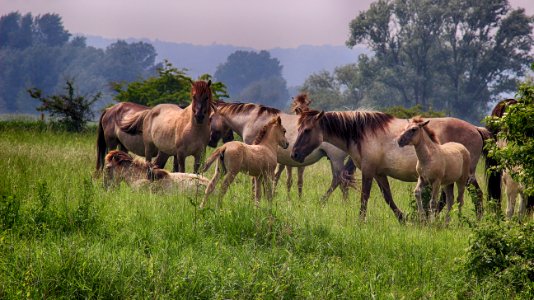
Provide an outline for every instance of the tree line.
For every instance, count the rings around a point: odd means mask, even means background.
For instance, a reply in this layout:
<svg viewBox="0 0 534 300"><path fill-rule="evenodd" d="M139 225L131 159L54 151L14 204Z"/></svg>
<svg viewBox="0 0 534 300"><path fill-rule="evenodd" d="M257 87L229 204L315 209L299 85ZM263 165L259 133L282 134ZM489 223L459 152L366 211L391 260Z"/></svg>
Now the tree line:
<svg viewBox="0 0 534 300"><path fill-rule="evenodd" d="M428 0L378 0L370 5L369 9L360 13L350 22L350 36L346 43L350 47L363 43L373 51L373 55L361 55L357 63L339 67L332 73L326 71L309 76L301 89L310 93L322 109L354 108L361 106L370 106L380 108L396 105L407 107L421 105L424 110L431 108L473 122L479 122L488 110L488 104L500 99L503 93L513 94L516 90L520 79L524 76L534 58L530 52L534 43L532 33L534 17L526 15L524 8L512 9L508 0L456 0L450 1ZM328 99L340 99L335 102Z"/></svg>

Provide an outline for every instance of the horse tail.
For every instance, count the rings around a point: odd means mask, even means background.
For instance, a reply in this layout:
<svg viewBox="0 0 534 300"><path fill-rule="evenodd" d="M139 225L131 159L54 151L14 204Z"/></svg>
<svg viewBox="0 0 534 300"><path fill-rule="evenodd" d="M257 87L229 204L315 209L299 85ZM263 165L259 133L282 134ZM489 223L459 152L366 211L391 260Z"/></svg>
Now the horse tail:
<svg viewBox="0 0 534 300"><path fill-rule="evenodd" d="M215 160L219 159L222 162L224 159L224 153L226 149L225 145L223 145L215 150L206 161L206 162L202 170L202 173L206 172L211 166ZM222 166L223 170L224 168L224 163Z"/></svg>
<svg viewBox="0 0 534 300"><path fill-rule="evenodd" d="M356 188L356 181L354 178L354 174L357 168L352 159L349 157L342 170L339 176L340 176L340 180L341 184L345 187L351 187Z"/></svg>
<svg viewBox="0 0 534 300"><path fill-rule="evenodd" d="M142 133L144 121L145 118L150 111L151 110L143 110L125 118L119 122L119 125L120 129L126 133L131 134L133 135Z"/></svg>
<svg viewBox="0 0 534 300"><path fill-rule="evenodd" d="M105 110L101 115L99 119L98 127L97 132L97 145L96 143L97 148L96 169L97 172L102 169L103 169L105 156L107 151L107 147L102 121L103 123L103 118L106 112Z"/></svg>
<svg viewBox="0 0 534 300"><path fill-rule="evenodd" d="M498 162L493 158L488 156L488 149L483 146L482 153L485 159L485 167L486 171L485 174L487 185L487 192L490 199L496 199L499 204L501 200L501 196L502 188L501 187L502 171L493 170L487 171L491 168L498 166ZM492 133L486 128L480 127L476 127L484 143L485 144L488 139L493 139L494 137Z"/></svg>

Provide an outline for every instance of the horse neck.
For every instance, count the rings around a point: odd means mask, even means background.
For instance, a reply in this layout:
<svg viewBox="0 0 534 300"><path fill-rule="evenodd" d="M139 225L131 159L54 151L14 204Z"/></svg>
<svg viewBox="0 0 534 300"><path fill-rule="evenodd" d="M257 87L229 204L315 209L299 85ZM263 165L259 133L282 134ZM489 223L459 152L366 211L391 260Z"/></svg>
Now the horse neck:
<svg viewBox="0 0 534 300"><path fill-rule="evenodd" d="M219 113L223 118L226 125L243 138L243 133L245 130L245 128L250 131L252 136L255 136L272 117L270 114L268 118L264 118L267 114L263 114L258 116L258 112L259 106L255 107L257 108L247 112L239 112L235 113L224 110L220 110Z"/></svg>
<svg viewBox="0 0 534 300"><path fill-rule="evenodd" d="M270 151L276 153L278 146L278 142L275 138L274 132L274 128L270 128L263 139L258 145L268 148Z"/></svg>
<svg viewBox="0 0 534 300"><path fill-rule="evenodd" d="M420 139L418 143L414 145L418 159L423 164L430 162L432 158L436 156L440 150L439 149L439 145L433 141L431 139L427 132L421 127L421 135Z"/></svg>

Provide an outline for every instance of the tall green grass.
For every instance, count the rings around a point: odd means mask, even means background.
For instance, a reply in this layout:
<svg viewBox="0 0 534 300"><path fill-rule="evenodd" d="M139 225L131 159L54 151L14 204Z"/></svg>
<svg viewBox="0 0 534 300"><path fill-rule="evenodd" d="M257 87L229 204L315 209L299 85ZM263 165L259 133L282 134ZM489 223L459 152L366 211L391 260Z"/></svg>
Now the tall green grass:
<svg viewBox="0 0 534 300"><path fill-rule="evenodd" d="M299 298L357 298L429 298L484 297L483 286L469 285L458 261L465 257L470 231L466 221L455 214L448 228L440 224L425 226L412 222L401 226L385 203L377 187L373 186L366 223L358 221L359 195L352 191L348 202L344 202L338 190L324 206L318 201L331 181L328 161L324 160L306 169L303 199L297 198L296 187L288 194L281 183L271 206L264 201L258 210L253 205L251 181L247 176L239 175L224 199L222 208L216 208L213 198L209 209L199 210L197 206L203 194L167 194L132 191L126 184L109 191L103 189L101 179L93 178L96 136L92 133L76 134L31 128L3 127L0 131L0 191L4 216L0 230L0 298L8 299L57 297L64 298ZM391 184L395 200L405 212L411 211L413 183L403 183L393 180ZM466 197L465 220L475 221L473 205Z"/></svg>

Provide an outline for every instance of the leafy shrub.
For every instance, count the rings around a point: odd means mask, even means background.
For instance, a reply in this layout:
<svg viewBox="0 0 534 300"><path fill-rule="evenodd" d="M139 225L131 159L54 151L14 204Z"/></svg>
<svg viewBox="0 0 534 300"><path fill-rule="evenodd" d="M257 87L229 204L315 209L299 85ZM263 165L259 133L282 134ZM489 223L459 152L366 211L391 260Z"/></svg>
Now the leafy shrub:
<svg viewBox="0 0 534 300"><path fill-rule="evenodd" d="M13 228L19 217L20 205L21 204L20 199L17 198L16 195L8 193L0 193L0 230L4 230Z"/></svg>
<svg viewBox="0 0 534 300"><path fill-rule="evenodd" d="M385 108L384 111L385 112L399 118L407 119L411 118L415 116L430 117L444 117L446 113L439 111L435 111L430 108L429 110L425 111L423 110L422 106L418 104L412 107L408 108L401 106L393 106Z"/></svg>
<svg viewBox="0 0 534 300"><path fill-rule="evenodd" d="M531 299L534 295L534 234L534 223L521 224L516 222L504 222L495 217L492 217L475 226L464 263L464 267L471 280L481 285L484 290L493 291L495 296L516 297ZM468 282L468 286L474 282Z"/></svg>
<svg viewBox="0 0 534 300"><path fill-rule="evenodd" d="M74 82L67 80L65 89L67 93L66 94L54 95L46 97L42 96L42 91L38 89L34 88L27 90L31 97L39 100L42 104L36 109L39 111L48 111L52 117L59 117L58 122L70 131L79 132L84 129L88 121L90 121L94 116L91 106L101 97L101 93L98 93L90 99L86 99L86 96L75 95Z"/></svg>

